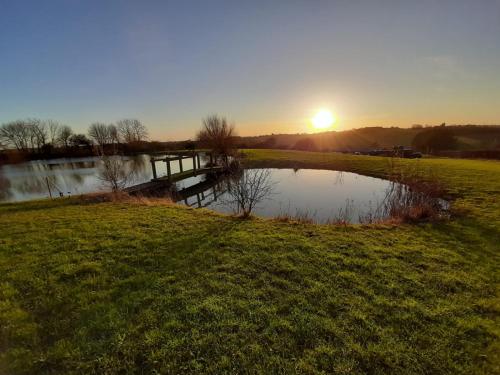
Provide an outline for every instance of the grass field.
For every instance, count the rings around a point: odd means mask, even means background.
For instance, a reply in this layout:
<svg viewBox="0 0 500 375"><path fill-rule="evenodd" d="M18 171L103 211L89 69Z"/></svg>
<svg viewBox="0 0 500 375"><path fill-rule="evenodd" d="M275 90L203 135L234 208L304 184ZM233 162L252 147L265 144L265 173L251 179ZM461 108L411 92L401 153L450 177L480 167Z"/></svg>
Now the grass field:
<svg viewBox="0 0 500 375"><path fill-rule="evenodd" d="M500 162L441 159L398 160L395 168L418 168L429 175L438 176L454 200L451 221L410 225L335 226L287 223L256 218L246 220L160 202L142 203L87 203L74 199L0 205L0 374L37 373L243 373L500 374ZM389 159L348 155L260 150L246 152L246 165L335 169L382 177L390 173Z"/></svg>

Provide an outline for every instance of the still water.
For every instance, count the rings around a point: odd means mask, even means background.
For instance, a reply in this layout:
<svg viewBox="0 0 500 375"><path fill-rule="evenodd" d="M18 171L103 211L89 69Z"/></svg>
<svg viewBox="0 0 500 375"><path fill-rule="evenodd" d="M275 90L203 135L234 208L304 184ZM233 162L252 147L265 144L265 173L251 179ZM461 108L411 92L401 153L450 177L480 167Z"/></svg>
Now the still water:
<svg viewBox="0 0 500 375"><path fill-rule="evenodd" d="M36 161L0 166L0 202L24 201L49 197L49 187L53 196L68 196L96 192L103 192L108 190L105 183L99 177L99 171L102 162L96 157L84 157L82 158L71 158ZM149 155L140 155L132 157L126 157L126 166L130 173L130 178L126 185L132 185L151 180L152 174ZM156 163L157 170L159 175L166 174L166 168L164 163ZM192 169L192 159L187 159L182 162L185 169ZM172 162L172 173L179 172L178 164Z"/></svg>
<svg viewBox="0 0 500 375"><path fill-rule="evenodd" d="M325 223L340 220L356 223L370 215L380 215L379 209L387 197L388 192L393 191L395 185L389 181L360 175L353 173L325 170L299 169L267 169L269 178L270 193L258 203L252 211L253 215L272 218L277 217L300 218L320 223ZM234 213L237 205L234 201L234 194L229 193L234 183L229 178L206 187L202 193L191 194L187 197L182 195L183 191L191 193L190 188L179 190L180 196L179 201L193 207L206 207L222 213Z"/></svg>
<svg viewBox="0 0 500 375"><path fill-rule="evenodd" d="M374 212L384 199L393 185L390 181L364 176L353 173L326 170L292 169L268 169L269 184L273 187L271 192L257 204L252 213L258 216L268 217L287 216L308 218L316 222L327 222L340 217L347 219L351 222L358 222L360 218ZM99 177L100 162L98 158L73 158L44 161L35 161L0 167L0 202L21 201L49 197L49 186L53 196L69 196L93 192L106 191L106 186ZM230 192L231 179L205 181L204 175L183 180L177 187L177 201L195 207L205 207L224 213L234 213L234 206ZM132 185L150 180L152 176L148 155L141 155L127 158L127 167L132 175L128 185ZM166 173L164 163L157 163L158 176ZM182 162L185 170L192 168L192 161L188 158ZM172 174L179 170L178 164L173 163Z"/></svg>

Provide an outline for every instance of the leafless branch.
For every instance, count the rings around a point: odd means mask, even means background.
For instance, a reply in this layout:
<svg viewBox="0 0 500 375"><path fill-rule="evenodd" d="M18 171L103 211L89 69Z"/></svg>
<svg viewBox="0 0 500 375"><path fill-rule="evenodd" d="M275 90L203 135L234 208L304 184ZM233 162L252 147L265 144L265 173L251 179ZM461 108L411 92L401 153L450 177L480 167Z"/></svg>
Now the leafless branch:
<svg viewBox="0 0 500 375"><path fill-rule="evenodd" d="M125 160L121 156L117 155L101 155L101 165L98 176L101 181L110 189L114 192L120 191L124 189L133 177L133 172L128 169Z"/></svg>
<svg viewBox="0 0 500 375"><path fill-rule="evenodd" d="M241 177L237 178L236 181L229 182L228 190L228 194L224 201L225 204L231 206L236 214L240 214L243 217L248 217L256 206L271 195L274 187L274 185L271 180L271 172L266 169L249 169L242 172Z"/></svg>

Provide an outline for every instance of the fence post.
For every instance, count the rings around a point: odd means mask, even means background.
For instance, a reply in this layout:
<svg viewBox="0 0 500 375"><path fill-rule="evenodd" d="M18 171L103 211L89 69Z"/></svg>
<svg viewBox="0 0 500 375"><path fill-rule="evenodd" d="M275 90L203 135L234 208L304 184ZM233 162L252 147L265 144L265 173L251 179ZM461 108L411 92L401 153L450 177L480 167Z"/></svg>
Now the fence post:
<svg viewBox="0 0 500 375"><path fill-rule="evenodd" d="M170 159L166 158L165 161L167 165L167 176L169 182L171 178L171 170L170 163Z"/></svg>
<svg viewBox="0 0 500 375"><path fill-rule="evenodd" d="M150 160L152 168L153 178L153 179L157 179L157 175L155 163L155 159L152 157Z"/></svg>

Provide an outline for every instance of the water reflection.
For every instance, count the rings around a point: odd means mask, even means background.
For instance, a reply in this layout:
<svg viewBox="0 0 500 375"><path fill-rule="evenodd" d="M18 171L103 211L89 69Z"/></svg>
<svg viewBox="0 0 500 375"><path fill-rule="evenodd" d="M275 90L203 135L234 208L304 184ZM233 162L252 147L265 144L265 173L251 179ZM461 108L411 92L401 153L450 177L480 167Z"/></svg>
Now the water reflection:
<svg viewBox="0 0 500 375"><path fill-rule="evenodd" d="M228 185L228 178L220 178L214 175L205 177L205 179L193 178L197 180L193 185L186 187L178 188L171 192L172 198L177 202L181 202L188 206L200 208L207 207L211 204L217 202L223 194L227 191Z"/></svg>
<svg viewBox="0 0 500 375"><path fill-rule="evenodd" d="M0 201L22 201L49 197L49 191L54 196L61 196L75 195L106 190L104 184L98 177L98 172L102 162L96 157L86 157L84 158L56 159L45 161L34 161L18 164L0 166ZM148 181L152 176L150 168L148 155L138 155L131 157L126 157L126 168L133 174L130 184Z"/></svg>
<svg viewBox="0 0 500 375"><path fill-rule="evenodd" d="M386 180L359 175L354 173L323 170L293 169L267 169L269 173L269 183L273 185L273 194L262 198L260 204L253 208L252 214L265 217L282 217L301 218L322 223L338 220L342 222L365 222L400 208L408 198L407 193L401 194L398 185ZM18 201L49 197L49 188L53 196L66 196L93 192L104 191L104 185L98 176L101 161L97 158L81 158L44 161L36 161L14 165L0 166L0 201ZM241 175L221 179L208 175L188 178L177 183L173 192L162 192L163 196L171 194L175 200L194 207L207 207L223 213L234 213L234 205L227 204L234 201L231 191L240 181ZM125 158L126 166L132 176L128 184L133 185L148 181L153 177L148 154ZM157 171L159 176L167 174L165 163L157 163ZM392 191L399 192L397 199L388 201L388 194ZM184 159L184 170L192 169L192 160ZM172 163L172 173L179 172L179 165ZM423 200L418 195L412 200Z"/></svg>
<svg viewBox="0 0 500 375"><path fill-rule="evenodd" d="M49 197L49 187L53 196L61 196L75 195L108 190L105 184L99 177L99 171L102 166L101 160L97 157L83 157L81 158L70 158L34 161L0 166L0 202L15 201L22 201ZM126 185L133 185L148 181L153 177L150 162L150 156L145 154L124 157L125 166L131 177ZM158 176L167 175L166 163L156 163ZM192 159L184 159L183 164L184 170L193 168ZM178 163L172 163L172 173L178 173L180 169ZM195 181L191 180L183 182L180 187L199 182L200 178ZM202 163L206 163L207 159L202 155Z"/></svg>
<svg viewBox="0 0 500 375"><path fill-rule="evenodd" d="M11 185L10 180L6 178L4 174L2 169L0 169L0 201L4 201L8 200L11 195L12 195L10 189Z"/></svg>
<svg viewBox="0 0 500 375"><path fill-rule="evenodd" d="M333 222L346 222L357 223L363 221L368 217L379 218L384 214L379 208L387 201L387 194L394 189L394 183L389 181L350 173L324 170L290 169L265 169L269 174L269 183L272 187L272 194L266 194L251 212L257 216L270 217L285 217L322 223ZM193 207L207 207L223 213L234 213L234 197L231 192L240 176L229 178L198 180L193 179L186 187L178 187L173 199Z"/></svg>

